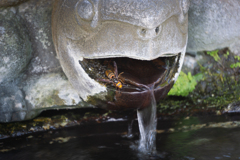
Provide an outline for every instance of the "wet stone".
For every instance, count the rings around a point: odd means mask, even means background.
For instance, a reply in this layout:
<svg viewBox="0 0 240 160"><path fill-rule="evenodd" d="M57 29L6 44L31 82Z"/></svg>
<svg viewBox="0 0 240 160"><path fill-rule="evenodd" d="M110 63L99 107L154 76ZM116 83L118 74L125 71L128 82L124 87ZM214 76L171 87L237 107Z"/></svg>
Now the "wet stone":
<svg viewBox="0 0 240 160"><path fill-rule="evenodd" d="M26 86L22 89L25 93L25 98L28 102L32 109L32 110L41 109L47 108L56 105L60 106L67 105L78 105L81 101L81 100L74 89L71 86L64 76L59 73L54 73L56 74L49 74L38 76L33 76L30 78L26 80L26 84L23 85Z"/></svg>
<svg viewBox="0 0 240 160"><path fill-rule="evenodd" d="M52 7L54 0L30 0L26 3L20 4L18 7L18 15L23 19L27 26L28 32L30 36L32 44L33 56L32 60L27 69L28 74L39 74L52 72L61 71L61 66L60 68L59 60L57 59L52 39L51 28L51 23Z"/></svg>
<svg viewBox="0 0 240 160"><path fill-rule="evenodd" d="M28 64L31 57L32 50L31 49L31 43L28 36L27 31L20 17L14 13L14 10L10 9L1 9L0 12L0 83L3 82L9 81L19 76L19 74L27 65Z"/></svg>
<svg viewBox="0 0 240 160"><path fill-rule="evenodd" d="M14 6L27 1L29 0L0 0L0 7L5 7Z"/></svg>
<svg viewBox="0 0 240 160"><path fill-rule="evenodd" d="M0 86L0 121L2 122L19 121L24 120L26 115L27 109L27 105L25 100L24 100L22 91L20 90L15 86L10 86L10 85L8 86Z"/></svg>

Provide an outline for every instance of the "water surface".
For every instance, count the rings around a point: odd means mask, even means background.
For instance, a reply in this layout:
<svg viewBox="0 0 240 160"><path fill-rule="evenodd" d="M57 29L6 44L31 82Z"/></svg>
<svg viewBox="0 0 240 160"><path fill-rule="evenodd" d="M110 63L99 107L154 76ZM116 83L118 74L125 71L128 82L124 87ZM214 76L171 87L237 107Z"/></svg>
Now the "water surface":
<svg viewBox="0 0 240 160"><path fill-rule="evenodd" d="M152 156L145 155L134 148L139 142L139 132L137 120L134 121L132 130L133 138L130 139L126 137L128 130L128 121L114 121L102 123L89 124L85 124L68 128L35 133L31 133L27 135L19 136L0 140L0 160L13 160L17 159L22 160L34 159L59 160L86 160L96 160L101 159L110 160L114 159L118 160L127 159L133 160L154 159L163 159L167 160L184 159L210 160L215 159L240 159L240 154L239 150L240 146L240 116L236 114L234 115L225 115L218 116L212 115L204 115L189 117L174 117L170 118L162 117L158 117L157 133L156 138L156 154Z"/></svg>

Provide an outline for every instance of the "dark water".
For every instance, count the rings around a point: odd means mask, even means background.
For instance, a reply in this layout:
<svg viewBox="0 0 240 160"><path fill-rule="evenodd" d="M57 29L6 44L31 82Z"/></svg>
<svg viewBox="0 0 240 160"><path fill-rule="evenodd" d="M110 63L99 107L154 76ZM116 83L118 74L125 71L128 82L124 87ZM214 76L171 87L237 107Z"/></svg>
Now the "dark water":
<svg viewBox="0 0 240 160"><path fill-rule="evenodd" d="M190 160L235 159L240 159L240 115L229 116L229 115L216 116L210 115L201 115L201 116L177 118L165 119L159 117L157 126L156 145L156 154L153 156L149 156L138 151L134 146L138 145L139 139L139 133L137 120L134 121L132 130L133 138L130 139L126 137L128 129L128 122L126 121L109 122L97 124L89 124L66 128L65 129L48 131L34 134L0 140L0 160L40 160L44 159L49 160L97 160L101 159L110 160L114 159L117 160L140 160L149 159Z"/></svg>

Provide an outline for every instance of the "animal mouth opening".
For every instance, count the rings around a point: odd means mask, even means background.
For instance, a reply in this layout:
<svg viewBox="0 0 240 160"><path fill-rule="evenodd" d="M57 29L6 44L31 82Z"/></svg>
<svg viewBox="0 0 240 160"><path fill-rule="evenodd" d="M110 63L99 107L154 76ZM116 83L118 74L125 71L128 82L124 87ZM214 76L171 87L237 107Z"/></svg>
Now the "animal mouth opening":
<svg viewBox="0 0 240 160"><path fill-rule="evenodd" d="M121 92L139 92L149 89L147 88L157 89L161 88L168 85L168 84L172 83L173 79L175 75L178 71L179 65L179 60L182 53L178 53L176 56L166 57L160 57L156 59L148 61L144 60L138 60L130 58L125 57L121 58L111 58L93 59L89 59L83 58L83 60L78 62L89 76L91 78L95 80L101 84L105 86L110 90L118 90Z"/></svg>

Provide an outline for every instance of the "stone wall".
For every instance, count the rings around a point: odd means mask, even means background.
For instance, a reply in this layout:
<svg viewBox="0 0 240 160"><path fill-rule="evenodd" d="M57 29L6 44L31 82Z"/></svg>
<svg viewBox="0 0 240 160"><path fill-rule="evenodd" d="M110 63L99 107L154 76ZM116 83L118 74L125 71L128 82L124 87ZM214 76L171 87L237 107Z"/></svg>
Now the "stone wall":
<svg viewBox="0 0 240 160"><path fill-rule="evenodd" d="M189 11L189 32L188 46L187 51L190 52L204 51L207 50L209 51L222 48L229 47L231 51L239 55L240 55L240 0L191 0Z"/></svg>
<svg viewBox="0 0 240 160"><path fill-rule="evenodd" d="M59 108L69 106L78 105L74 107L81 107L81 101L77 93L71 86L63 72L57 58L52 40L51 29L51 16L53 0L32 0L25 2L21 0L12 0L11 2L9 1L0 1L0 81L1 82L0 89L0 122L6 122L23 120L32 118L45 109L58 106Z"/></svg>

